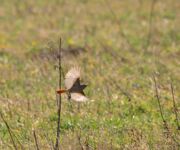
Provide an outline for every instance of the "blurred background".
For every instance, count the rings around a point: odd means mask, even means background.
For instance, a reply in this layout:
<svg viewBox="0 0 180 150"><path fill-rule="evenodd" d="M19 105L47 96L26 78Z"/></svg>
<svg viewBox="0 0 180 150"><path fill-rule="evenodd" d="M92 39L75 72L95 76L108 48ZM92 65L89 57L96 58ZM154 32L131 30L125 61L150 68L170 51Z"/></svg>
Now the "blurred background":
<svg viewBox="0 0 180 150"><path fill-rule="evenodd" d="M75 65L81 67L82 73L82 81L90 86L84 91L90 99L87 103L79 104L75 102L68 102L65 94L62 100L61 134L60 143L61 149L97 149L101 150L120 149L134 150L157 149L178 149L180 139L178 117L180 102L180 20L180 4L179 0L79 0L37 0L26 1L22 0L0 0L0 111L2 115L0 119L0 149L13 149L14 147L9 131L12 132L12 136L15 144L19 149L36 149L35 141L33 131L36 131L37 140L40 149L52 149L56 138L57 116L56 96L55 91L58 85L57 55L60 36L62 40L62 62L63 72L66 73L68 69ZM156 90L158 91L163 118L160 113ZM155 87L154 78L158 84ZM165 118L166 125L162 122ZM6 119L6 123L2 120Z"/></svg>

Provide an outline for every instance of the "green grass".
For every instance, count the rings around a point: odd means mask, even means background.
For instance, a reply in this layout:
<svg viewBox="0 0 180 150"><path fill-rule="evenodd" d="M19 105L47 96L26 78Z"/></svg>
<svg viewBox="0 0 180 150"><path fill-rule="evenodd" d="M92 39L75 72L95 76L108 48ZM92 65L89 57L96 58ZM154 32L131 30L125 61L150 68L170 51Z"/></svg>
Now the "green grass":
<svg viewBox="0 0 180 150"><path fill-rule="evenodd" d="M171 78L175 89L175 98L178 109L180 105L180 64L180 43L179 26L180 22L178 18L179 13L178 0L160 0L155 3L152 21L150 42L147 48L146 46L149 29L150 11L152 0L143 1L139 0L114 1L104 0L97 1L75 0L66 1L48 0L31 1L7 0L1 0L0 15L0 108L13 133L14 140L19 149L21 143L25 149L35 149L35 144L32 130L36 131L39 147L42 149L50 149L56 138L57 118L56 96L55 92L58 82L58 72L55 68L58 62L54 54L57 50L59 37L62 37L63 58L62 63L64 71L67 72L70 67L76 65L80 66L83 72L82 77L83 81L89 85L85 91L90 100L86 103L80 104L80 110L76 102L68 103L66 96L63 96L62 103L61 133L60 144L62 149L81 149L82 145L84 149L88 146L92 149L136 149L140 150L149 149L178 149L178 143L180 136L176 123L170 87ZM164 116L167 121L170 132L167 137L160 114L157 101L154 95L154 85L152 77L155 71L158 84ZM4 122L0 118L0 149L12 149L13 145ZM67 50L76 49L77 55L72 51ZM79 47L84 49L78 50Z"/></svg>

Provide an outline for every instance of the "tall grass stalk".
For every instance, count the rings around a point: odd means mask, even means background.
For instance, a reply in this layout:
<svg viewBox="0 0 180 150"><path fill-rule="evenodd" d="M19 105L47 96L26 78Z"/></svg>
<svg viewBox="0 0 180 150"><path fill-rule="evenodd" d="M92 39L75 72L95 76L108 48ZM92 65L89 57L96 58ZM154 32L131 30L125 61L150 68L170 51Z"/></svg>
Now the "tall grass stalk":
<svg viewBox="0 0 180 150"><path fill-rule="evenodd" d="M61 94L60 94L56 97L57 99L58 104L57 102L58 107L57 114L58 114L57 129L56 141L55 146L55 150L58 150L59 148L60 131L61 116ZM61 88L61 73L62 75L61 70L61 49L62 51L61 46L61 37L59 43L58 59L58 63L59 77L59 84L58 86L60 90Z"/></svg>
<svg viewBox="0 0 180 150"><path fill-rule="evenodd" d="M0 112L0 116L2 120L5 124L7 128L8 132L10 136L11 141L12 141L13 146L15 150L18 150L17 146L14 140L13 136L11 132L11 130L8 124L3 115L1 111Z"/></svg>

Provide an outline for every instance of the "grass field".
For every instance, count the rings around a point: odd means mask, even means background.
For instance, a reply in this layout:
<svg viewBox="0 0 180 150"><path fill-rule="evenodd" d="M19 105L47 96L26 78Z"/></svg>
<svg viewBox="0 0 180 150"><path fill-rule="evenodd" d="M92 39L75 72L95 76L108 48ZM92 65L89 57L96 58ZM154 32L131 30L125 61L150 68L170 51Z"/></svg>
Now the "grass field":
<svg viewBox="0 0 180 150"><path fill-rule="evenodd" d="M79 104L75 102L68 102L66 95L63 96L62 103L61 119L60 148L64 150L120 150L178 150L180 143L180 133L174 109L171 85L172 83L174 90L174 97L176 104L176 112L179 113L180 103L180 9L180 4L179 0L93 0L50 0L27 1L19 0L0 0L0 110L1 114L0 123L0 149L5 150L17 148L18 149L37 149L34 133L36 133L37 143L40 149L52 149L56 139L57 122L58 121L55 90L57 89L59 76L56 67L58 60L56 59L60 36L62 39L62 66L65 73L70 68L76 65L81 67L82 73L82 81L89 85L85 92L89 98L88 102ZM166 124L164 124L157 98L155 92L157 88L163 115ZM157 84L156 88L153 78L155 77Z"/></svg>

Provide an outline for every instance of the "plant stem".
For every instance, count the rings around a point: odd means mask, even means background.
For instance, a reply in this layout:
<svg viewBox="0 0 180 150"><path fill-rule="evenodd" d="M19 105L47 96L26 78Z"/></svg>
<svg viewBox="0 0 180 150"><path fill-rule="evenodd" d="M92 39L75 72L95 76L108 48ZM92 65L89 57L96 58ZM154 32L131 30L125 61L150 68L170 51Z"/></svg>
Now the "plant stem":
<svg viewBox="0 0 180 150"><path fill-rule="evenodd" d="M160 111L161 117L163 121L165 128L168 129L166 121L164 118L161 105L160 103L160 99L158 89L156 80L154 74L153 77L155 89L155 95L158 102L159 109Z"/></svg>
<svg viewBox="0 0 180 150"><path fill-rule="evenodd" d="M37 138L35 130L33 130L33 135L35 140L36 148L38 150L39 150L39 148Z"/></svg>
<svg viewBox="0 0 180 150"><path fill-rule="evenodd" d="M175 101L174 90L172 82L171 83L171 91L173 103L174 111L176 117L177 129L180 130L180 126L178 120L178 114Z"/></svg>
<svg viewBox="0 0 180 150"><path fill-rule="evenodd" d="M61 117L61 94L59 94L57 98L58 100L58 111L57 112L58 116L57 129L56 142L55 146L55 150L58 150L59 149L59 145L60 133L60 125L61 121L60 123ZM61 39L60 37L59 45L59 49L58 56L59 64L58 68L59 72L59 89L61 89Z"/></svg>
<svg viewBox="0 0 180 150"><path fill-rule="evenodd" d="M19 150L18 149L13 138L10 127L9 126L3 115L1 111L0 110L0 115L8 130L12 143L15 150Z"/></svg>

